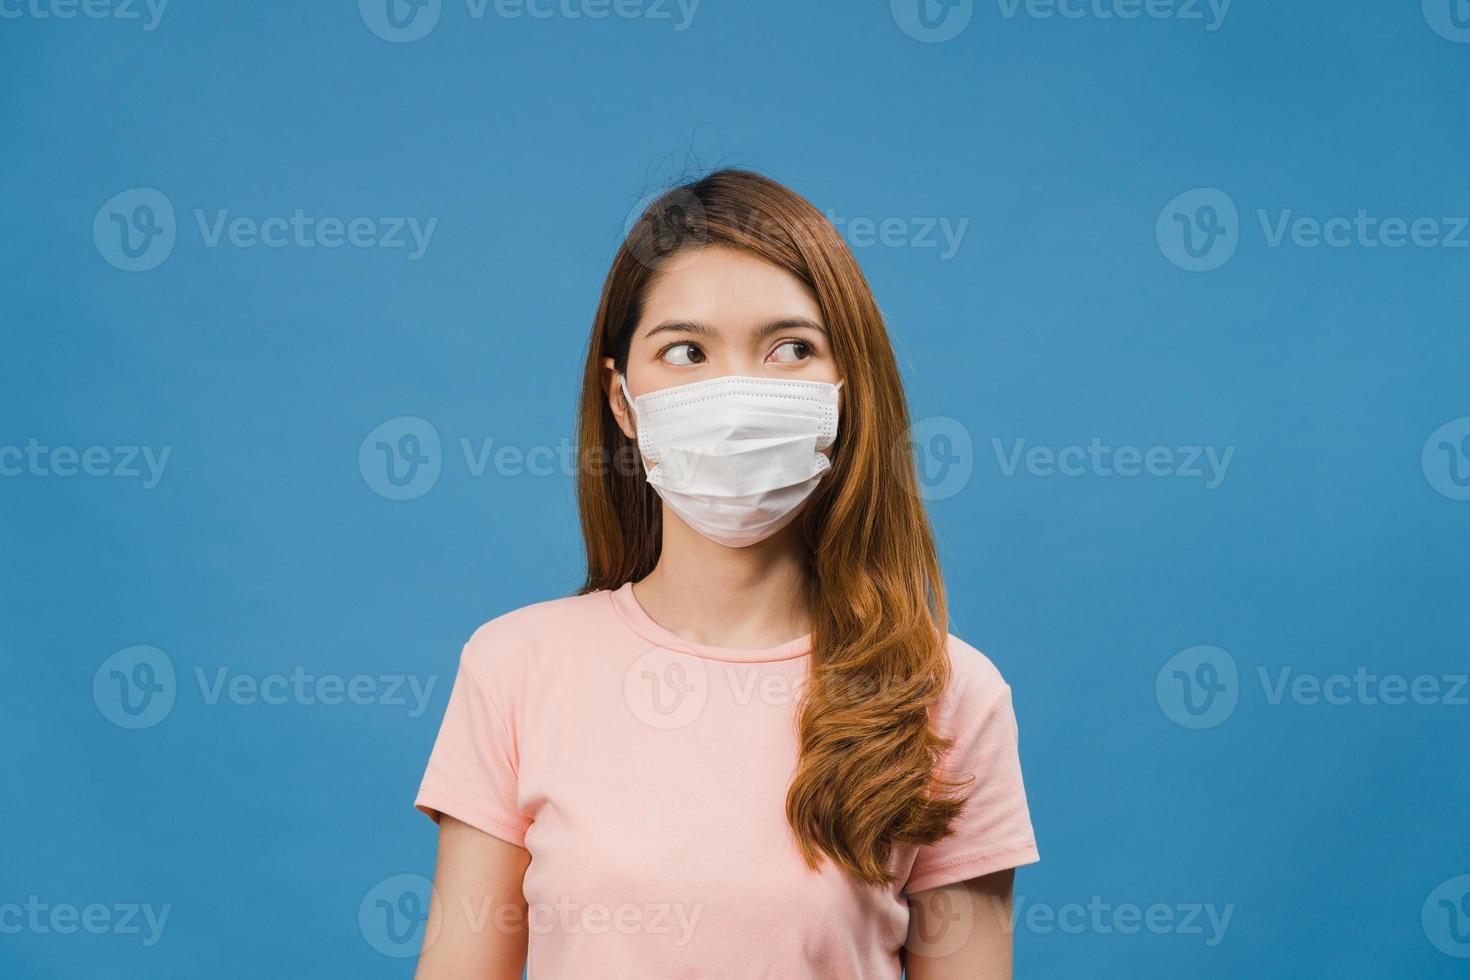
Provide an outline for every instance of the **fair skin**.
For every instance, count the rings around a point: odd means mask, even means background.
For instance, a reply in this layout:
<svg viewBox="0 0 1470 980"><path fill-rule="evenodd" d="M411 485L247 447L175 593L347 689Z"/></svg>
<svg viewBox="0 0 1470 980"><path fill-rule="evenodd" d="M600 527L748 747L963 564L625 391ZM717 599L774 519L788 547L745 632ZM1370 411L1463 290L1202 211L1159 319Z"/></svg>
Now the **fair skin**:
<svg viewBox="0 0 1470 980"><path fill-rule="evenodd" d="M840 377L814 296L797 278L749 254L722 248L706 248L684 256L652 284L630 345L626 381L632 397L673 386L729 375L837 382ZM633 586L634 596L653 621L697 643L750 649L776 646L806 634L812 627L802 597L804 556L795 523L751 546L732 549L703 537L664 506L662 550L654 571ZM475 977L508 980L520 977L529 937L521 887L529 853L444 815L440 824L439 855L425 946L416 976L421 980ZM1010 914L1013 873L1008 870L910 896L915 939L904 950L905 968L910 980L1002 980L1011 976ZM604 381L609 404L624 434L633 439L637 424L622 395L613 361L606 360Z"/></svg>

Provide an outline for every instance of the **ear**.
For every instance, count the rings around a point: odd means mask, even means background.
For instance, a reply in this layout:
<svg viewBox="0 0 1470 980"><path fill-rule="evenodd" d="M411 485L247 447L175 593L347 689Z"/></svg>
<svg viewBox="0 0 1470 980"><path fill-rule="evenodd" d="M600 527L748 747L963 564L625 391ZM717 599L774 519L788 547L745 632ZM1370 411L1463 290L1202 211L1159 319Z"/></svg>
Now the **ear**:
<svg viewBox="0 0 1470 980"><path fill-rule="evenodd" d="M624 397L613 357L608 357L603 360L604 372L604 387L609 406L623 434L631 440L636 440L636 427L631 408Z"/></svg>

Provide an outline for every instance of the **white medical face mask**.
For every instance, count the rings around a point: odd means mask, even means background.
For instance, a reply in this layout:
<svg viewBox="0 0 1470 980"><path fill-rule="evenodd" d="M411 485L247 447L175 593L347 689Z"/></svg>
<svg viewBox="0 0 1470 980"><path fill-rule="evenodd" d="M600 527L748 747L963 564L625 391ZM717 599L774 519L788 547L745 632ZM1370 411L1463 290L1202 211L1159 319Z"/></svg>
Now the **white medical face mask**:
<svg viewBox="0 0 1470 980"><path fill-rule="evenodd" d="M830 460L819 451L833 446L838 428L838 383L728 376L673 387L630 398L625 379L620 376L622 391L634 411L640 452L649 462L646 478L663 500L683 520L707 538L732 547L748 546L768 537L790 523L830 466Z"/></svg>

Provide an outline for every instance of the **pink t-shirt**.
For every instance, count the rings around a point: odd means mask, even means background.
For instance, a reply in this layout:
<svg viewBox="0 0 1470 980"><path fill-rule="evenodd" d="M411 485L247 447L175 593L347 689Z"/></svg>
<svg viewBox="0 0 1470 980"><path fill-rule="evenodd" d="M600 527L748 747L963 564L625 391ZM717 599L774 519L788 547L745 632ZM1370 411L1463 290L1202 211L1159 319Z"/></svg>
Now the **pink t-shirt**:
<svg viewBox="0 0 1470 980"><path fill-rule="evenodd" d="M948 640L954 675L935 716L939 731L957 740L944 764L946 775L973 776L968 804L950 836L930 847L896 846L891 860L897 883L881 889L857 881L826 860L818 872L806 868L785 817L785 800L798 755L794 713L809 662L810 636L768 649L714 647L686 641L654 622L625 587L540 603L508 613L479 628L464 647L457 677L415 805L433 818L443 812L531 852L523 888L528 905L529 975L540 980L598 977L897 980L910 916L905 895L1039 860L1022 784L1010 690L988 658L953 635Z"/></svg>

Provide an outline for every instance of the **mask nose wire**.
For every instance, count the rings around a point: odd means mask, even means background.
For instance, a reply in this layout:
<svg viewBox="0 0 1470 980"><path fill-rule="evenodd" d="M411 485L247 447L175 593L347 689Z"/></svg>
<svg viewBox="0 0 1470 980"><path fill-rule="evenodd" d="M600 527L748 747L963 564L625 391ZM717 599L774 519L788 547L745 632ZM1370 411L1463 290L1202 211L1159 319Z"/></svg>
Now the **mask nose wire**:
<svg viewBox="0 0 1470 980"><path fill-rule="evenodd" d="M633 415L635 422L638 422L638 414L634 400L630 395L627 387L625 374L619 373L619 384L625 401ZM835 384L834 389L841 390L845 382L845 378L838 380Z"/></svg>

